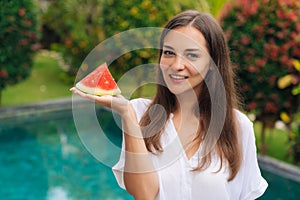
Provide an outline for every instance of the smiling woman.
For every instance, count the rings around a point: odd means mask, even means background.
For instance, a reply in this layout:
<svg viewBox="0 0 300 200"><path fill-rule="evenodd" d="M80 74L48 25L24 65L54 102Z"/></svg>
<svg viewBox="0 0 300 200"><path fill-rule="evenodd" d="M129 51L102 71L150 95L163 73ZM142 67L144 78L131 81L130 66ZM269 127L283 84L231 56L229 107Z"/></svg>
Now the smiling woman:
<svg viewBox="0 0 300 200"><path fill-rule="evenodd" d="M209 14L190 10L177 15L168 22L161 33L157 90L153 99L138 98L129 101L121 95L102 97L84 94L75 88L70 89L75 93L99 104L114 109L122 119L123 139L120 159L113 169L118 184L136 199L154 199L158 200L173 199L183 199L187 200L202 199L222 199L226 200L255 199L263 194L268 185L261 175L257 160L253 125L246 115L238 110L239 104L234 83L234 73L230 61L229 52L223 32L216 20Z"/></svg>

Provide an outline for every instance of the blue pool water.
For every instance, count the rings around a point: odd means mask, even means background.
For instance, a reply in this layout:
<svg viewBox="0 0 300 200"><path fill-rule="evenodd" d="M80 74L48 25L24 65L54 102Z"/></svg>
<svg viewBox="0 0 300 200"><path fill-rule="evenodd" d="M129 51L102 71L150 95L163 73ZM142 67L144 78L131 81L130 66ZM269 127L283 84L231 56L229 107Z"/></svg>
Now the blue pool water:
<svg viewBox="0 0 300 200"><path fill-rule="evenodd" d="M0 180L1 184L0 191L0 199L11 200L97 200L122 200L133 199L124 190L120 189L116 182L112 173L111 169L95 159L83 146L76 132L71 110L52 113L45 113L0 120ZM115 139L116 144L121 142L116 139ZM112 117L107 114L107 117Z"/></svg>
<svg viewBox="0 0 300 200"><path fill-rule="evenodd" d="M300 198L300 183L284 178L268 171L262 169L262 173L264 178L268 181L269 186L267 190L263 196L258 199L260 200L299 200Z"/></svg>
<svg viewBox="0 0 300 200"><path fill-rule="evenodd" d="M39 112L18 117L0 118L0 199L11 200L102 200L127 200L134 199L117 185L110 167L103 164L92 156L86 149L79 138L75 127L71 110L63 110L52 112ZM262 169L262 173L269 183L269 188L261 200L291 200L298 199L300 192L300 184L278 176ZM115 145L121 145L121 134L119 129L114 122L111 113L100 109L97 112L104 131ZM119 155L111 155L112 159L117 159Z"/></svg>

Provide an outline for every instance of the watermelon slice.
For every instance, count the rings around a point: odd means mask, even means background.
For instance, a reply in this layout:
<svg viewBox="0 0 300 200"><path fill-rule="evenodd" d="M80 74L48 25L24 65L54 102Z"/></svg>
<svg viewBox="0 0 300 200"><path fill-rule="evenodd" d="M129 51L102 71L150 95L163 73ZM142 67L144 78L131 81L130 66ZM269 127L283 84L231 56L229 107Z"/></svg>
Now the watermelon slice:
<svg viewBox="0 0 300 200"><path fill-rule="evenodd" d="M93 71L85 77L75 85L76 87L77 88L83 92L90 94L101 96L106 95L116 95L121 93L120 89L119 88L111 74L107 67L107 63L103 63Z"/></svg>

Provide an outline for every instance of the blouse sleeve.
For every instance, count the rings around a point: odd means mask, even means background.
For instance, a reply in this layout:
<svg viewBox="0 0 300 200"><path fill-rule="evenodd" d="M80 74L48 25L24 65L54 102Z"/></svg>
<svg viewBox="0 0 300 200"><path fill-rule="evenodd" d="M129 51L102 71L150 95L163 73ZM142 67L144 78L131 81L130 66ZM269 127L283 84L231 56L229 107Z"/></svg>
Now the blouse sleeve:
<svg viewBox="0 0 300 200"><path fill-rule="evenodd" d="M119 161L113 166L112 170L118 184L121 188L125 190L125 186L123 176L124 169L125 163L125 151L124 153L125 147L124 141L124 137L123 135L122 144L122 149L120 155Z"/></svg>
<svg viewBox="0 0 300 200"><path fill-rule="evenodd" d="M246 116L244 116L241 125L240 129L241 127L243 150L243 159L241 169L239 173L241 173L242 188L241 189L240 198L238 199L245 200L252 200L257 198L261 196L265 191L268 186L268 184L261 174L258 163L257 158L257 152L256 148L254 131L253 124Z"/></svg>
<svg viewBox="0 0 300 200"><path fill-rule="evenodd" d="M125 189L125 183L124 185L123 175L125 163L125 148L124 135L122 134L123 135L122 142L122 147L119 160L112 168L112 170L116 179L117 182L121 188ZM140 99L135 99L131 100L131 103L136 113L136 114L138 121L140 120L150 102L150 100L146 99L138 98Z"/></svg>

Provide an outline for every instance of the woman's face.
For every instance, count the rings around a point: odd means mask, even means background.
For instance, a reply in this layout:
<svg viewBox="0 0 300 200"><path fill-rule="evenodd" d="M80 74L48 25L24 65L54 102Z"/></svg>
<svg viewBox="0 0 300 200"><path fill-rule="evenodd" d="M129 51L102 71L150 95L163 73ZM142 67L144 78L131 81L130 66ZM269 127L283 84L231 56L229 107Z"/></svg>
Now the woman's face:
<svg viewBox="0 0 300 200"><path fill-rule="evenodd" d="M195 28L191 26L187 26L171 30L165 37L163 45L163 51L162 55L160 59L160 67L162 71L163 77L165 81L167 86L172 93L176 95L182 94L194 90L197 94L200 90L200 86L209 69L210 58L208 50L206 46L206 41L202 33Z"/></svg>

